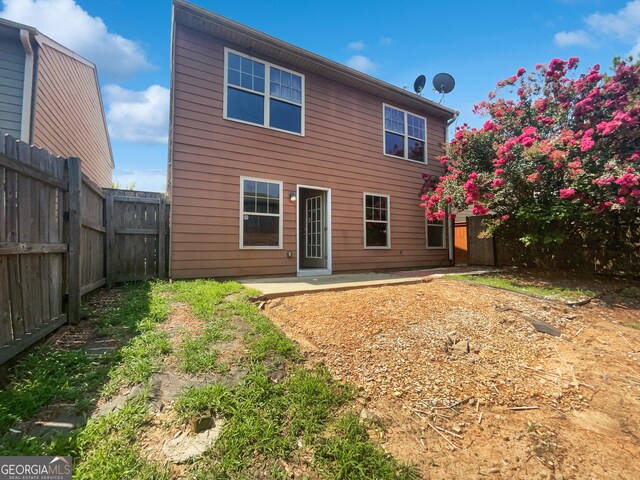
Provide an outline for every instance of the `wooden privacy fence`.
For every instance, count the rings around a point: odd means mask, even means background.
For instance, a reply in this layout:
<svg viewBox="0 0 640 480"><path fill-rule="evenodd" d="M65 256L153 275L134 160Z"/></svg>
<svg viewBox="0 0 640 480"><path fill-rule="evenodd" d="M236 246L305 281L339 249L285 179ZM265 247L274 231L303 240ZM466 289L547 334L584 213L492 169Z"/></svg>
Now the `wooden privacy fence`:
<svg viewBox="0 0 640 480"><path fill-rule="evenodd" d="M81 173L79 158L60 158L42 149L30 146L7 135L0 142L0 365L13 357L66 322L77 323L80 318L81 297L102 286L122 282L156 277L165 278L167 274L168 207L164 194L99 188Z"/></svg>
<svg viewBox="0 0 640 480"><path fill-rule="evenodd" d="M164 195L159 193L118 190L106 190L106 208L107 212L106 223L106 251L107 281L110 287L112 283L143 280L151 278L165 278L167 274L168 238L168 224L169 212Z"/></svg>
<svg viewBox="0 0 640 480"><path fill-rule="evenodd" d="M482 221L487 218L491 218L488 216L471 216L467 218L468 257L468 264L480 266L495 266L495 259L494 238L480 238L479 235L483 230Z"/></svg>

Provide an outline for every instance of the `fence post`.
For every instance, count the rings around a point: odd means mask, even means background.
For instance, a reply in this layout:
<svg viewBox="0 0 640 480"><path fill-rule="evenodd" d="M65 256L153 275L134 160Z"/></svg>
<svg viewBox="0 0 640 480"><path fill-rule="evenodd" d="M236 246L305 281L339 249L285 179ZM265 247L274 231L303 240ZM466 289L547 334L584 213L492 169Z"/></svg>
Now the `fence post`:
<svg viewBox="0 0 640 480"><path fill-rule="evenodd" d="M77 324L80 320L81 294L80 275L81 221L81 197L82 177L80 167L80 159L75 157L68 158L69 212L68 277L67 275L68 287L68 319L70 324Z"/></svg>
<svg viewBox="0 0 640 480"><path fill-rule="evenodd" d="M158 213L158 279L166 279L165 270L166 228L165 216L166 202L164 195L163 194L160 198Z"/></svg>
<svg viewBox="0 0 640 480"><path fill-rule="evenodd" d="M106 238L105 247L106 269L106 278L107 288L111 289L114 283L113 279L114 261L115 234L114 227L114 192L111 190L106 190L105 205L105 218Z"/></svg>

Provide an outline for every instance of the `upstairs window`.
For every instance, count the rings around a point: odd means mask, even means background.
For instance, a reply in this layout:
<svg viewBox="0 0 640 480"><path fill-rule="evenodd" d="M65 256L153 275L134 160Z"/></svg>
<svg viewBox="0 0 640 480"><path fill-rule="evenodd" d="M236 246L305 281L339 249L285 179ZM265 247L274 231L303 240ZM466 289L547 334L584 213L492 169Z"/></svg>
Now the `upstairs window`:
<svg viewBox="0 0 640 480"><path fill-rule="evenodd" d="M426 163L426 118L414 115L405 111L384 105L384 153L388 155L415 161Z"/></svg>
<svg viewBox="0 0 640 480"><path fill-rule="evenodd" d="M224 118L303 135L304 125L304 76L284 69L280 67L225 49L225 89L226 93Z"/></svg>
<svg viewBox="0 0 640 480"><path fill-rule="evenodd" d="M390 248L390 221L389 216L390 200L389 195L364 193L364 231L365 248Z"/></svg>

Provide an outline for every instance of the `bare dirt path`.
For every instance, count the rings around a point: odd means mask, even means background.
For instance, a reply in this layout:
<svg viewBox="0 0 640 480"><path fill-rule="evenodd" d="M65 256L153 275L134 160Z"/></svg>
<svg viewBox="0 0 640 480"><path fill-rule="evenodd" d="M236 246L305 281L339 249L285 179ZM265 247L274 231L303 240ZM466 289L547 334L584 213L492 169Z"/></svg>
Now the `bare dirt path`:
<svg viewBox="0 0 640 480"><path fill-rule="evenodd" d="M354 383L361 391L362 417L386 425L384 448L402 460L417 464L425 478L442 479L504 478L541 479L640 479L640 332L623 324L640 321L640 306L611 295L577 308L454 280L440 279L424 284L310 294L270 301L265 310L278 326L299 342L311 362L324 362L335 377ZM563 331L560 338L536 332L531 325L532 319L546 321ZM518 407L536 407L531 409L511 410Z"/></svg>

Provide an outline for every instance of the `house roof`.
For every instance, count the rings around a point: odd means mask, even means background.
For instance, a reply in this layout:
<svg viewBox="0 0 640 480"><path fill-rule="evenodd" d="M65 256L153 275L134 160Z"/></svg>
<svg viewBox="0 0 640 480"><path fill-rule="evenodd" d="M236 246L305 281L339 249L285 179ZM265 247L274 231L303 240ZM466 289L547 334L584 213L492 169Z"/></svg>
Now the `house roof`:
<svg viewBox="0 0 640 480"><path fill-rule="evenodd" d="M33 27L15 22L0 17L0 26L21 30L25 30L29 32L31 37L40 45L46 45L51 47L81 63L93 69L95 78L98 96L108 144L111 163L112 168L115 167L111 142L109 134L101 91L97 68L93 63L47 36L43 34Z"/></svg>
<svg viewBox="0 0 640 480"><path fill-rule="evenodd" d="M356 88L397 104L420 109L434 116L447 119L453 118L457 113L454 109L447 107L371 76L301 48L183 0L173 0L173 13L175 22L252 50L252 53L258 53L322 76Z"/></svg>

